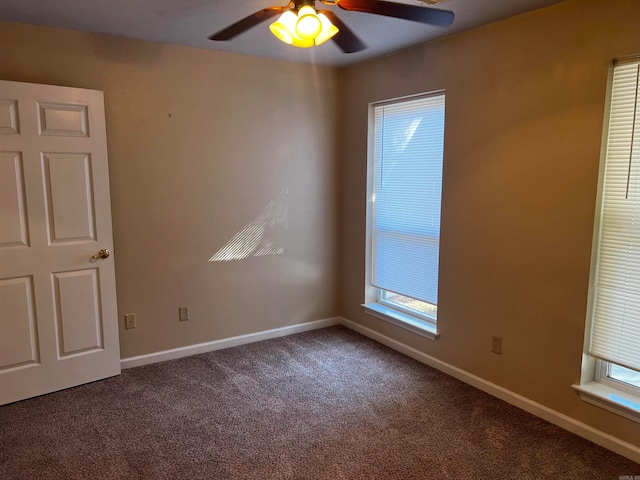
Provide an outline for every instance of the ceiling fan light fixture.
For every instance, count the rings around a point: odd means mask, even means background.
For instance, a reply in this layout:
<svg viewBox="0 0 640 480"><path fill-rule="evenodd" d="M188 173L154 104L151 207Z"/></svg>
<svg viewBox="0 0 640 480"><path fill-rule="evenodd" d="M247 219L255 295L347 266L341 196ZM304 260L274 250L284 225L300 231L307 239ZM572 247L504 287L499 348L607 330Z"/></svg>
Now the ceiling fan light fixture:
<svg viewBox="0 0 640 480"><path fill-rule="evenodd" d="M312 40L320 34L322 30L322 24L314 8L308 5L301 6L298 11L297 21L295 27L296 32L299 37Z"/></svg>
<svg viewBox="0 0 640 480"><path fill-rule="evenodd" d="M359 12L395 18L441 27L450 27L454 20L454 12L435 8L413 5L386 0L289 0L288 4L283 6L267 6L207 37L214 41L228 41L265 21L279 16L278 20L269 25L273 35L284 43L297 47L306 48L322 44L330 39L345 53L361 52L366 46L350 28L331 10L315 10L316 1L350 12ZM441 3L448 0L417 0L429 4Z"/></svg>
<svg viewBox="0 0 640 480"><path fill-rule="evenodd" d="M280 40L288 44L293 44L294 37L296 37L295 28L297 20L297 17L293 11L289 10L284 13L274 22L269 27L271 32Z"/></svg>
<svg viewBox="0 0 640 480"><path fill-rule="evenodd" d="M290 45L301 48L307 48L321 44L333 37L338 32L338 28L333 25L327 16L323 13L317 13L312 7L302 6L297 16L293 10L289 10L285 12L274 22L269 27L274 36L283 42ZM300 36L298 26L301 20L307 21L312 15L313 21L317 20L319 27L312 37ZM303 29L312 22L303 25Z"/></svg>
<svg viewBox="0 0 640 480"><path fill-rule="evenodd" d="M309 48L314 46L314 42L313 39L305 39L300 37L296 35L293 40L292 44L291 45L296 47L303 48Z"/></svg>
<svg viewBox="0 0 640 480"><path fill-rule="evenodd" d="M294 12L290 10L288 10L279 17L277 21L271 24L269 28L276 38L287 44L301 48L308 48L314 46L314 40L312 39L301 38L296 32L296 23L298 18Z"/></svg>
<svg viewBox="0 0 640 480"><path fill-rule="evenodd" d="M315 45L319 45L325 42L330 39L337 34L339 30L329 19L324 13L321 12L317 15L321 23L322 27L320 32L314 39Z"/></svg>

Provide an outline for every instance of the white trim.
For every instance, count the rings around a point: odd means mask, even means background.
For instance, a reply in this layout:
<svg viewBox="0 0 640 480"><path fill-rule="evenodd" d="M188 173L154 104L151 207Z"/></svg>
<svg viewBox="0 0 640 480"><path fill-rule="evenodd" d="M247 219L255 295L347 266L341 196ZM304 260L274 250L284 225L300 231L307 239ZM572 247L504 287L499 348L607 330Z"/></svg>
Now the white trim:
<svg viewBox="0 0 640 480"><path fill-rule="evenodd" d="M416 93L385 100L372 102L370 105L375 107L378 106L390 105L416 100L423 98L427 98L446 94L445 88L424 93Z"/></svg>
<svg viewBox="0 0 640 480"><path fill-rule="evenodd" d="M434 325L426 321L421 319L388 307L379 303L369 303L361 305L367 313L378 318L422 336L431 340L437 340L439 335Z"/></svg>
<svg viewBox="0 0 640 480"><path fill-rule="evenodd" d="M351 329L406 355L462 381L511 404L592 442L626 457L633 461L640 463L640 447L631 444L576 420L568 416L472 374L468 372L437 359L407 345L342 317L342 324Z"/></svg>
<svg viewBox="0 0 640 480"><path fill-rule="evenodd" d="M133 357L125 358L120 360L121 368L125 369L184 357L194 355L274 338L327 327L340 324L342 319L339 316L325 319L278 328L249 334L232 337L208 342L162 351Z"/></svg>
<svg viewBox="0 0 640 480"><path fill-rule="evenodd" d="M582 399L587 402L636 422L640 422L640 405L638 397L621 390L602 383L595 382L591 382L581 385L571 385L579 393Z"/></svg>

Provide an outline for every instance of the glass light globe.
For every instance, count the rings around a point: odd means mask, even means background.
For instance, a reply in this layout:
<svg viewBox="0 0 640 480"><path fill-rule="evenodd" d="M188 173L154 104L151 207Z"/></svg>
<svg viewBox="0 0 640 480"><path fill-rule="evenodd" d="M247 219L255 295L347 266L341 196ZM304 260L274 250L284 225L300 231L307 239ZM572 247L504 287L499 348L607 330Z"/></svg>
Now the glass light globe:
<svg viewBox="0 0 640 480"><path fill-rule="evenodd" d="M295 30L299 37L307 39L313 39L322 31L322 24L316 13L314 8L310 6L302 6L298 12L298 19L295 28Z"/></svg>

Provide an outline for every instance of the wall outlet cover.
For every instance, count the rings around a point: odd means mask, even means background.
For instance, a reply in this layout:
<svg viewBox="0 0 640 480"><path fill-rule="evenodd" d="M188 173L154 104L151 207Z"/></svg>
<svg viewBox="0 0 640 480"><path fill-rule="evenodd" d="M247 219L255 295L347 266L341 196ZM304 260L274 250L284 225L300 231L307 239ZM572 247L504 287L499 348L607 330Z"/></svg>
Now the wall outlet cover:
<svg viewBox="0 0 640 480"><path fill-rule="evenodd" d="M131 313L129 314L125 314L125 329L131 329L136 328L136 318L135 313Z"/></svg>

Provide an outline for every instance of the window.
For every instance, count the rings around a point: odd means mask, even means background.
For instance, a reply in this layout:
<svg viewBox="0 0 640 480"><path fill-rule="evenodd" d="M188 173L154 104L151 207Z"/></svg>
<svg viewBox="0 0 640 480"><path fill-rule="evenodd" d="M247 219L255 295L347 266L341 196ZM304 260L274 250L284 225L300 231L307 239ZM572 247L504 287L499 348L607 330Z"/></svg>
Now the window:
<svg viewBox="0 0 640 480"><path fill-rule="evenodd" d="M596 225L590 299L589 331L587 337L587 352L594 367L593 380L597 386L587 384L586 394L601 393L610 403L601 405L640 422L640 107L639 99L640 77L640 60L636 59L615 62L609 103L608 128L605 138L606 149L599 195L599 209Z"/></svg>
<svg viewBox="0 0 640 480"><path fill-rule="evenodd" d="M369 156L368 265L368 302L363 306L370 313L431 338L436 338L440 225L444 138L445 95L440 93L373 104L371 108L371 142Z"/></svg>
<svg viewBox="0 0 640 480"><path fill-rule="evenodd" d="M627 391L632 394L640 394L640 372L627 368L626 368L614 363L605 361L600 361L597 381L624 391Z"/></svg>

